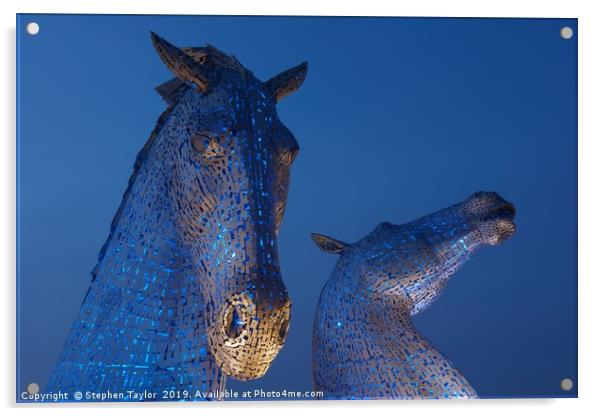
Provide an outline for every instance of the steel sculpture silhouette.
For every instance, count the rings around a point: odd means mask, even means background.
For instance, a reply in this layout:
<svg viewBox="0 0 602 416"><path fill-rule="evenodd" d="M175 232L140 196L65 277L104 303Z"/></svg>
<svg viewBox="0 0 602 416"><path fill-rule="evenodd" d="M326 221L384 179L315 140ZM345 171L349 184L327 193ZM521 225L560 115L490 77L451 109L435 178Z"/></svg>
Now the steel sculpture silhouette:
<svg viewBox="0 0 602 416"><path fill-rule="evenodd" d="M450 361L416 330L411 321L411 316L427 308L441 293L450 277L483 245L497 245L515 233L514 217L515 208L495 193L479 192L460 203L403 225L381 223L368 235L354 244L348 244L320 234L312 234L313 240L323 251L340 254L339 259L321 294L314 322L313 343L313 371L315 388L324 392L324 398L359 399L430 398L476 398L477 394L469 383Z"/></svg>
<svg viewBox="0 0 602 416"><path fill-rule="evenodd" d="M299 149L296 139L277 117L276 102L302 85L308 66L304 62L263 83L234 58L212 47L178 48L152 33L153 46L176 78L156 88L168 105L136 160L133 173L93 272L92 282L46 390L124 392L131 390L151 392L151 400L216 398L213 393L225 389L226 375L241 380L257 378L265 373L282 346L288 330L291 304L280 272L276 236L285 210L291 165ZM182 392L202 391L201 397L184 396Z"/></svg>

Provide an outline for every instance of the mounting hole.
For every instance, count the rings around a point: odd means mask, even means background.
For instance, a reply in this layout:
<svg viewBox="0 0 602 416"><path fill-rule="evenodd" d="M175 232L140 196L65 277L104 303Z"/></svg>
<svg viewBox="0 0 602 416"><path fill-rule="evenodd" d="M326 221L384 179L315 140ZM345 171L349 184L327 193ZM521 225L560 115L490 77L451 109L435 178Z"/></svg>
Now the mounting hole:
<svg viewBox="0 0 602 416"><path fill-rule="evenodd" d="M30 394L35 394L39 393L40 389L39 385L36 383L29 383L26 388L27 392Z"/></svg>
<svg viewBox="0 0 602 416"><path fill-rule="evenodd" d="M31 35L37 35L39 32L40 28L38 23L34 22L31 22L27 24L26 29L27 33Z"/></svg>
<svg viewBox="0 0 602 416"><path fill-rule="evenodd" d="M571 27L565 26L566 27L562 27L560 31L560 34L563 39L571 39L573 36L573 30Z"/></svg>
<svg viewBox="0 0 602 416"><path fill-rule="evenodd" d="M560 385L561 389L565 391L569 391L572 390L573 386L573 382L572 379L568 378L565 378L561 380Z"/></svg>

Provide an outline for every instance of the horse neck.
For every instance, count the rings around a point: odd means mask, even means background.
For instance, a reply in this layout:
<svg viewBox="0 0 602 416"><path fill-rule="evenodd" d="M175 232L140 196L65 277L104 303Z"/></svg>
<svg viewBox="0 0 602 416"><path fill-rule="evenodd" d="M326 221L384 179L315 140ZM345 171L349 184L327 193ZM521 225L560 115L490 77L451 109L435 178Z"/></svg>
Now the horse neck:
<svg viewBox="0 0 602 416"><path fill-rule="evenodd" d="M105 250L99 263L99 273L115 272L107 267L110 263L115 263L115 258L119 258L124 267L135 267L147 269L161 269L169 273L170 269L174 269L179 259L179 245L175 225L174 210L169 200L167 190L169 178L157 162L143 164L136 176L135 184L128 191L119 213L119 217L115 223Z"/></svg>
<svg viewBox="0 0 602 416"><path fill-rule="evenodd" d="M174 201L172 191L174 183L172 162L163 147L164 135L169 134L168 128L174 129L169 120L172 114L177 120L182 109L178 107L169 107L159 118L151 135L137 156L133 171L121 203L113 219L109 236L99 254L99 262L92 274L95 277L107 263L111 262L116 253L125 253L120 257L126 257L128 263L136 264L148 268L160 268L169 273L175 269L192 268L190 246L182 241L182 230L178 231L178 212L180 208Z"/></svg>
<svg viewBox="0 0 602 416"><path fill-rule="evenodd" d="M380 368L387 369L388 373L384 378L395 378L399 384L393 386L392 390L396 389L398 397L419 397L436 398L459 397L476 397L476 393L465 378L453 365L450 360L434 347L415 327L410 316L410 309L406 300L398 297L379 297L370 301L367 316L366 334L372 338L377 339L379 354L376 360L376 365ZM379 390L379 395L384 392Z"/></svg>
<svg viewBox="0 0 602 416"><path fill-rule="evenodd" d="M65 383L69 374L82 372L81 367L73 367L73 364L95 359L96 367L79 376L80 382L86 385L101 377L109 388L123 387L125 383L157 390L179 387L207 391L225 387L225 378L208 351L204 318L205 302L202 295L206 279L202 278L188 249L180 242L175 224L177 212L170 199L168 190L170 185L169 169L163 169L161 158L153 157L141 160L139 155L138 165L115 217L110 235L101 252L100 260L93 273L93 280L53 378L55 384ZM83 332L89 345L85 358L78 344ZM105 347L101 340L109 337L115 340L113 348ZM103 363L110 363L113 367L103 367Z"/></svg>
<svg viewBox="0 0 602 416"><path fill-rule="evenodd" d="M368 334L378 340L383 359L387 361L397 360L401 357L406 360L413 360L419 355L428 355L436 350L416 329L411 319L407 301L398 296L375 296L370 298L366 312L366 326ZM417 369L420 374L423 365L417 361Z"/></svg>
<svg viewBox="0 0 602 416"><path fill-rule="evenodd" d="M359 279L341 258L331 278L323 290L314 326L314 380L317 388L323 389L330 396L342 398L475 397L476 393L462 375L443 354L438 351L415 327L411 320L408 299L392 296L375 296L367 294L358 284Z"/></svg>

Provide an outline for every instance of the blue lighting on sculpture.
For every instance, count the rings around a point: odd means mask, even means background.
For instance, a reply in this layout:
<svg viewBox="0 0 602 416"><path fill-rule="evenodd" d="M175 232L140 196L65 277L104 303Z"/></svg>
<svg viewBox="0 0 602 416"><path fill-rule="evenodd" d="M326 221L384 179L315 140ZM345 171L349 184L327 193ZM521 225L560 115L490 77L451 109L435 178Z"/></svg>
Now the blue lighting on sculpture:
<svg viewBox="0 0 602 416"><path fill-rule="evenodd" d="M311 234L314 241L324 252L340 254L339 259L321 294L314 322L313 339L313 368L315 388L324 392L324 398L337 399L468 398L477 398L476 392L459 370L425 338L414 327L410 316L425 310L440 295L451 276L484 245L497 245L515 233L514 206L495 193L478 192L462 202L403 225L382 222L369 234L352 245L320 234Z"/></svg>
<svg viewBox="0 0 602 416"><path fill-rule="evenodd" d="M200 397L164 395L163 391L182 392L211 392L224 390L227 376L242 380L262 377L284 344L289 325L291 303L281 276L276 239L285 209L292 162L299 149L296 139L278 118L275 103L301 86L307 71L306 62L262 83L235 58L212 47L177 48L153 33L152 41L160 57L176 77L156 88L168 105L136 160L134 170L92 274L92 282L47 387L46 391L109 391L144 390L156 394L151 400L196 399Z"/></svg>

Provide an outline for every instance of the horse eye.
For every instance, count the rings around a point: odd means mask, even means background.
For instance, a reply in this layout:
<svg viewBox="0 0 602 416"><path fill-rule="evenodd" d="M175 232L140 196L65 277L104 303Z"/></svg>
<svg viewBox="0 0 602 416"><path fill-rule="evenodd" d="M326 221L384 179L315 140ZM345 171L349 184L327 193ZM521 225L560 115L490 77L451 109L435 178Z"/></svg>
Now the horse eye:
<svg viewBox="0 0 602 416"><path fill-rule="evenodd" d="M210 136L205 134L195 134L191 139L192 145L195 151L199 153L204 157L209 160L214 160L221 157L225 155L226 151L221 144L219 138Z"/></svg>
<svg viewBox="0 0 602 416"><path fill-rule="evenodd" d="M206 148L209 143L210 138L207 136L201 134L197 134L192 137L191 142L192 140L192 145L195 150L200 153L204 152Z"/></svg>

